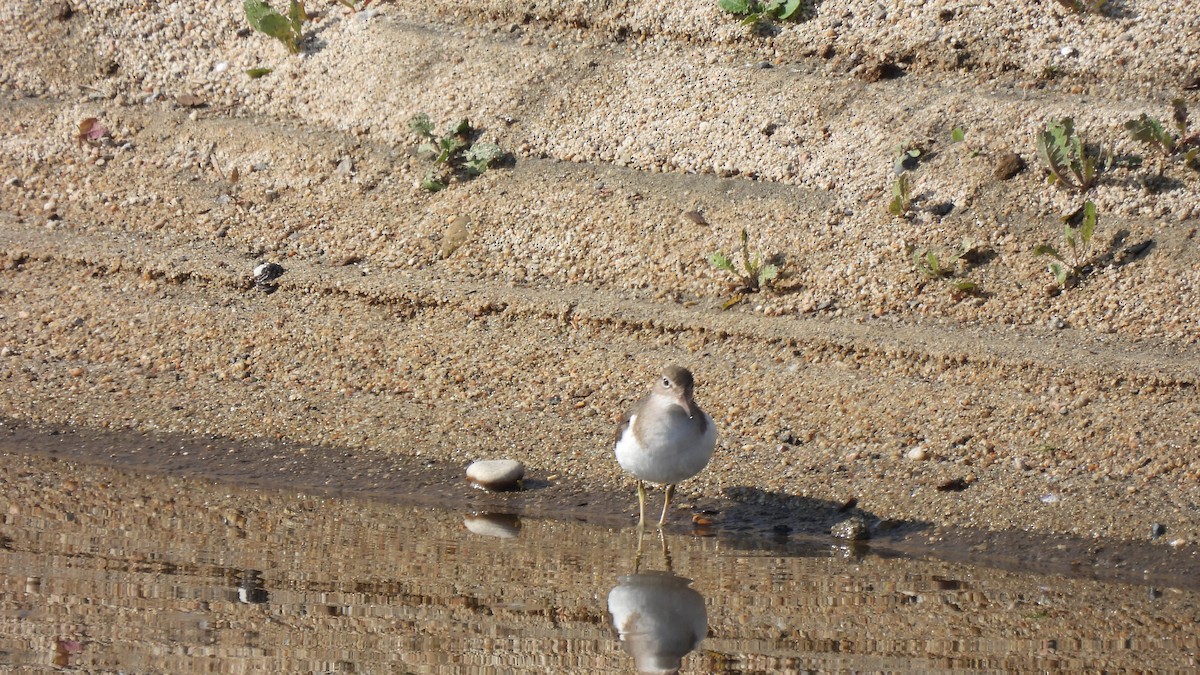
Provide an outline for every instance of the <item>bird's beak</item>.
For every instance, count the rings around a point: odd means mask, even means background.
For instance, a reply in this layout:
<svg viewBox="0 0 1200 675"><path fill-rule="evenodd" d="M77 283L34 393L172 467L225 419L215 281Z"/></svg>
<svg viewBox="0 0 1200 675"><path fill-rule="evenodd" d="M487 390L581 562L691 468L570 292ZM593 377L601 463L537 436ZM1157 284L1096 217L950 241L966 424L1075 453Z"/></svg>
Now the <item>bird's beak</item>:
<svg viewBox="0 0 1200 675"><path fill-rule="evenodd" d="M685 411L690 418L694 418L696 413L696 407L690 391L681 393L678 399L678 403Z"/></svg>

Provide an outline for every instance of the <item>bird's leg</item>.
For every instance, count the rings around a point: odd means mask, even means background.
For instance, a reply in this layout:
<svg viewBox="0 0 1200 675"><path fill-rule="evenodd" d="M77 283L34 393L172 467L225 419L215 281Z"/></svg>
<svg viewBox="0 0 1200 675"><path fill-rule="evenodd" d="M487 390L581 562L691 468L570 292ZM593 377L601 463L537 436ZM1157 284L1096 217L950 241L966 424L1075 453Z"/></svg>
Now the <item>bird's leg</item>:
<svg viewBox="0 0 1200 675"><path fill-rule="evenodd" d="M669 549L663 529L659 528L658 532L667 571L673 573L673 565Z"/></svg>
<svg viewBox="0 0 1200 675"><path fill-rule="evenodd" d="M674 491L675 485L670 483L666 488L665 495L664 505L661 517L659 523L660 527L664 525L667 517L669 505Z"/></svg>
<svg viewBox="0 0 1200 675"><path fill-rule="evenodd" d="M639 505L639 527L644 526L645 518L645 503L646 495L643 481L639 480L637 482Z"/></svg>
<svg viewBox="0 0 1200 675"><path fill-rule="evenodd" d="M642 547L644 531L644 524L640 523L637 530L638 535L633 574L638 574L643 553Z"/></svg>

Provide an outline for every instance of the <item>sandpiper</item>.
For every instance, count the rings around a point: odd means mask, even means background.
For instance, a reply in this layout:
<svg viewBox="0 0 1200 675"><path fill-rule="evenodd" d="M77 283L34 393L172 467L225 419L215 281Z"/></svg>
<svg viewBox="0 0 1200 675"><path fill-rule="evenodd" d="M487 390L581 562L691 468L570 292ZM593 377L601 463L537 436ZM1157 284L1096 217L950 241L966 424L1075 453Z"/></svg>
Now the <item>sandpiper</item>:
<svg viewBox="0 0 1200 675"><path fill-rule="evenodd" d="M637 479L639 506L639 527L645 524L645 481L666 485L665 499L659 526L665 523L675 484L698 474L710 461L716 442L716 431L712 418L697 406L693 399L694 382L692 374L685 368L670 365L652 386L650 392L636 403L623 418L617 429L614 452L621 467Z"/></svg>

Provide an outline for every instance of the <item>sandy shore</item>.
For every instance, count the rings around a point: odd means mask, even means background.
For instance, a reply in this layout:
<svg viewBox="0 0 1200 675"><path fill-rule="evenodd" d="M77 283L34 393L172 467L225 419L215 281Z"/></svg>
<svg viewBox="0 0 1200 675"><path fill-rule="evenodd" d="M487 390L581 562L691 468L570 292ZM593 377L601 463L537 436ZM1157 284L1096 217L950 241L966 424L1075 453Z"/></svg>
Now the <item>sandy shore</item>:
<svg viewBox="0 0 1200 675"><path fill-rule="evenodd" d="M567 1L532 10L522 3L379 5L353 15L332 4L315 8L298 56L248 27L239 7L224 2L144 6L104 0L82 5L16 3L4 11L0 150L0 414L25 422L264 440L314 446L399 453L461 464L480 457L513 456L565 491L616 490L630 485L610 456L611 425L665 363L685 364L698 375L698 399L721 426L719 451L707 473L681 487L694 501L751 488L775 499L856 500L878 518L997 530L1125 538L1186 551L1200 541L1200 461L1197 457L1200 173L1130 139L1122 124L1144 112L1166 120L1176 95L1200 118L1195 76L1200 28L1186 2L1124 3L1110 15L1074 15L1060 7L914 2L890 10L865 2L821 2L813 20L752 34L705 1L674 7L624 2L599 10ZM463 116L510 155L500 166L432 195L416 186L429 169L405 123L420 111L442 125ZM1047 185L1033 139L1048 118L1071 115L1082 133L1124 158L1085 196ZM1059 217L1091 198L1101 214L1088 278L1059 294L1034 245L1059 242ZM729 280L705 260L714 250L732 251L745 227L753 250L777 258L784 273L774 286L725 311ZM969 236L978 252L953 270L981 288L965 297L914 270L908 247L950 251ZM897 148L920 147L912 218L887 214ZM265 260L286 268L273 293L256 289L250 271ZM1028 168L1005 181L994 174L1004 152L1021 154ZM77 138L87 117L109 133ZM468 232L448 232L456 216L470 218ZM275 70L256 80L243 71L261 65Z"/></svg>

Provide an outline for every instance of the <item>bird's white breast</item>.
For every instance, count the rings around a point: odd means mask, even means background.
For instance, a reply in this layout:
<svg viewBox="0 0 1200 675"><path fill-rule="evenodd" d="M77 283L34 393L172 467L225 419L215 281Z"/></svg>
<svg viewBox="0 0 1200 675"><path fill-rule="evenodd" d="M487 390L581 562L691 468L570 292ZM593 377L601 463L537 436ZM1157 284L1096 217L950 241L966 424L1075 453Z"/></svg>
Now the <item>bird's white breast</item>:
<svg viewBox="0 0 1200 675"><path fill-rule="evenodd" d="M698 432L696 420L689 417L677 408L657 418L663 421L657 424L637 426L637 414L631 417L628 425L616 443L615 452L618 461L622 468L642 480L663 484L673 484L694 476L707 465L715 448L716 436L715 426L710 416L702 411L698 411L704 418L704 432ZM634 428L639 429L641 438L636 437Z"/></svg>

